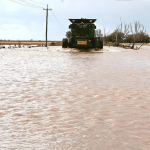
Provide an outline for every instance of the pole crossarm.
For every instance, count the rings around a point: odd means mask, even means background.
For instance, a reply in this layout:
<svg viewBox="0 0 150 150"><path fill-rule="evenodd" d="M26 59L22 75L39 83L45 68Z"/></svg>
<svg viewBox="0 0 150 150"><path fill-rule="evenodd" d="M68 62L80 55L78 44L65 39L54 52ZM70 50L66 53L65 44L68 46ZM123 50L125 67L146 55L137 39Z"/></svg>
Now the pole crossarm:
<svg viewBox="0 0 150 150"><path fill-rule="evenodd" d="M44 9L43 7L43 10L53 10L51 9Z"/></svg>

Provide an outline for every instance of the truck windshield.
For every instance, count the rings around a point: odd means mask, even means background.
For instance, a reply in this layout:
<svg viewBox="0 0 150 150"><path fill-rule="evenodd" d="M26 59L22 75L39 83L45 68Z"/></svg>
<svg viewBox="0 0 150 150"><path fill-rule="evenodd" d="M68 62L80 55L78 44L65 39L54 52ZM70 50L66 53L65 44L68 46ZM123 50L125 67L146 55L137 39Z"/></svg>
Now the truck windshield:
<svg viewBox="0 0 150 150"><path fill-rule="evenodd" d="M79 25L81 26L77 26L77 35L80 36L87 36L89 33L89 29L87 25Z"/></svg>

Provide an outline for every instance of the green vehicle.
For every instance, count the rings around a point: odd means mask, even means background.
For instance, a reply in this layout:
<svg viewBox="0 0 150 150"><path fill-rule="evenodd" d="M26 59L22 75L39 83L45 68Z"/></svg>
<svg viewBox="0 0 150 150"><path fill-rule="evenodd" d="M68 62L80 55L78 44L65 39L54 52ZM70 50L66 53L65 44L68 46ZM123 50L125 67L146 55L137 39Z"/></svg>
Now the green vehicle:
<svg viewBox="0 0 150 150"><path fill-rule="evenodd" d="M67 37L62 39L62 48L94 48L103 49L103 40L101 36L101 32L98 37L96 33L96 27L94 23L97 20L95 19L86 19L80 18L82 19L69 19L71 23L69 26L70 31L68 31L66 35Z"/></svg>

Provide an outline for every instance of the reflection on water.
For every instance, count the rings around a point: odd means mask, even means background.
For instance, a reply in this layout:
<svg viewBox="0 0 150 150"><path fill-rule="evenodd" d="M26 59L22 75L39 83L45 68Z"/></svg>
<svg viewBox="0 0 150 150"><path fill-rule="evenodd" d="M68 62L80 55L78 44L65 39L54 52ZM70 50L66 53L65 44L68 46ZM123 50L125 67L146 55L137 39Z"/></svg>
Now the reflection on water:
<svg viewBox="0 0 150 150"><path fill-rule="evenodd" d="M93 53L87 52L73 53L69 53L50 51L40 51L0 50L0 149L5 150L24 149L49 150L99 150L146 150L150 149L150 119L149 115L150 109L150 56L139 51L129 51L117 53Z"/></svg>

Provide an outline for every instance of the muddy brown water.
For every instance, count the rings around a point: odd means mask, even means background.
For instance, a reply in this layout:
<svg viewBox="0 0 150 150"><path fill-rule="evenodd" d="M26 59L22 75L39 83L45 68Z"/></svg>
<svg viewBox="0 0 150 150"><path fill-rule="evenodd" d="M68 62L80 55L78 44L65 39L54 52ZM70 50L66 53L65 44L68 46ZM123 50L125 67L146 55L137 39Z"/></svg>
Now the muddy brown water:
<svg viewBox="0 0 150 150"><path fill-rule="evenodd" d="M128 50L123 52L113 53L114 52L104 53L77 52L75 53L69 52L33 50L28 51L18 50L7 50L1 49L0 52L0 149L3 150L89 150L150 150L150 51L146 50L134 51Z"/></svg>

